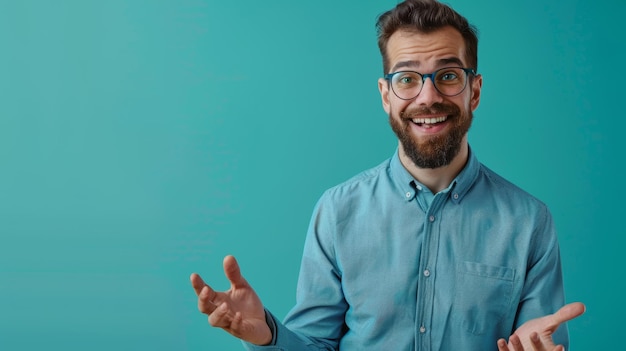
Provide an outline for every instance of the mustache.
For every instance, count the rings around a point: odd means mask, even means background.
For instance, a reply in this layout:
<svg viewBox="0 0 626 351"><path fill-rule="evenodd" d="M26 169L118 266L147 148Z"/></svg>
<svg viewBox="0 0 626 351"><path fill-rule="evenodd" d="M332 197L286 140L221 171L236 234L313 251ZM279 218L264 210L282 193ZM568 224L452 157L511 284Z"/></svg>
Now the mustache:
<svg viewBox="0 0 626 351"><path fill-rule="evenodd" d="M460 114L460 109L457 105L449 104L436 103L429 107L421 107L406 109L400 113L400 117L404 119L410 119L426 115L444 114L449 115L456 115Z"/></svg>

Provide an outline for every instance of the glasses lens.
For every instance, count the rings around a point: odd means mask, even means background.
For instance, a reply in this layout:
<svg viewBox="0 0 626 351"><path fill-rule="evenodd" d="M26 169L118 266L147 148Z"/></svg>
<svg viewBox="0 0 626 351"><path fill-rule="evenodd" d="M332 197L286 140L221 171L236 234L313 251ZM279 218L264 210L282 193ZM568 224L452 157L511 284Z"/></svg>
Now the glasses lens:
<svg viewBox="0 0 626 351"><path fill-rule="evenodd" d="M392 87L394 92L399 98L404 99L411 99L418 95L421 89L423 82L423 78L419 73L415 72L408 71L406 72L398 72L392 76Z"/></svg>
<svg viewBox="0 0 626 351"><path fill-rule="evenodd" d="M459 68L444 68L435 72L434 81L435 86L440 93L447 96L453 96L458 94L462 92L465 87L467 80L467 74L463 69Z"/></svg>

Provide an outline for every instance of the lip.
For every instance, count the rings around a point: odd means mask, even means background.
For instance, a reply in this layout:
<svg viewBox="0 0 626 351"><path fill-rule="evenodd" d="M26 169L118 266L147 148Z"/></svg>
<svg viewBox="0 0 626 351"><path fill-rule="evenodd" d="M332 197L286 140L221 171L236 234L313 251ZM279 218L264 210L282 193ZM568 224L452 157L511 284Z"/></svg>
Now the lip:
<svg viewBox="0 0 626 351"><path fill-rule="evenodd" d="M411 121L416 124L431 124L431 125L443 122L447 120L447 116L443 115L444 116L427 116L415 117L411 118Z"/></svg>
<svg viewBox="0 0 626 351"><path fill-rule="evenodd" d="M450 121L450 116L444 115L422 115L418 116L414 116L413 118L407 119L407 123L409 123L412 130L418 134L425 134L430 135L439 133L445 129L449 125ZM432 123L423 123L418 124L413 121L415 120L421 121L426 120ZM438 122L432 124L433 119ZM442 118L446 118L442 121L438 121Z"/></svg>

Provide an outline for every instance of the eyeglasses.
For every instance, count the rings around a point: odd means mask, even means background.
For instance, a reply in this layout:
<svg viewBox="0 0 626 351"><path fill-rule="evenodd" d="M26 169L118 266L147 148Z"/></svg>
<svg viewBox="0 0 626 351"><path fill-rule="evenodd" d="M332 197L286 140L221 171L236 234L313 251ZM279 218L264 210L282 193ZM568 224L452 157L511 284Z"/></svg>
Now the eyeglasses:
<svg viewBox="0 0 626 351"><path fill-rule="evenodd" d="M422 89L427 78L431 79L436 89L441 95L448 96L455 96L461 93L466 87L469 75L476 75L475 70L470 68L454 67L445 67L428 74L423 74L413 71L401 71L385 74L384 79L390 82L394 94L399 98L405 100L411 100L418 96Z"/></svg>

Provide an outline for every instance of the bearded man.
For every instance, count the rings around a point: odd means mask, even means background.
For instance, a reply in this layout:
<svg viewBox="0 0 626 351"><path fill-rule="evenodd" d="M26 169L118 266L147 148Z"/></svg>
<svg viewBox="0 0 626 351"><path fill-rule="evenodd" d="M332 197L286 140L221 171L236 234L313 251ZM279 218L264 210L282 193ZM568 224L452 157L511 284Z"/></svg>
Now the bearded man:
<svg viewBox="0 0 626 351"><path fill-rule="evenodd" d="M570 347L565 322L583 313L584 305L577 303L565 305L559 249L552 218L545 204L501 177L480 163L467 142L474 111L479 105L483 78L477 71L477 38L475 29L460 15L446 5L430 0L407 0L379 17L377 24L379 46L383 61L384 75L378 82L383 107L398 138L398 147L390 159L325 192L316 206L306 239L298 284L296 304L282 323L265 309L257 295L244 279L234 258L230 256L224 259L224 269L232 288L224 292L215 292L195 273L190 278L198 297L199 310L209 315L210 325L222 328L245 341L244 345L251 350L481 350L561 350Z"/></svg>

